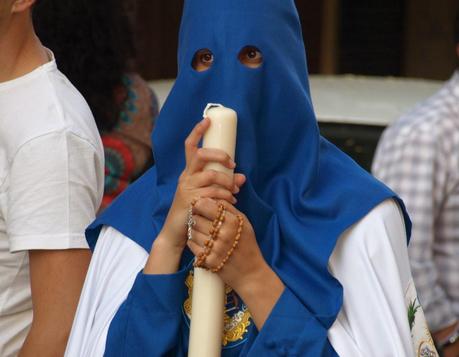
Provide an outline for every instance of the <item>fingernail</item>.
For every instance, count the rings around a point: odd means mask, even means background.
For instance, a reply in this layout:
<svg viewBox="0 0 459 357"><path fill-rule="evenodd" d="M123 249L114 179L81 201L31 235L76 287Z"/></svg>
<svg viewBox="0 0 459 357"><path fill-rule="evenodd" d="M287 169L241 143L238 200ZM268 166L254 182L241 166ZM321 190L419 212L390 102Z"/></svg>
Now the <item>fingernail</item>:
<svg viewBox="0 0 459 357"><path fill-rule="evenodd" d="M236 185L235 184L233 191L233 193L237 194L238 193L240 192L240 188Z"/></svg>
<svg viewBox="0 0 459 357"><path fill-rule="evenodd" d="M233 204L236 204L237 203L237 199L233 196Z"/></svg>
<svg viewBox="0 0 459 357"><path fill-rule="evenodd" d="M235 168L236 167L236 163L232 160L230 162L230 166L231 168Z"/></svg>

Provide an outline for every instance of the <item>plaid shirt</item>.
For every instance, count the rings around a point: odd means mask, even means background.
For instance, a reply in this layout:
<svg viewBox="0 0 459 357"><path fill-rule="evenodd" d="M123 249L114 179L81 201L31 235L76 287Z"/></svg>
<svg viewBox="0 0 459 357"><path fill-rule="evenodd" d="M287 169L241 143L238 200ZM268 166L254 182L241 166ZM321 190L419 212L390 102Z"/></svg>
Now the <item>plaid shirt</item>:
<svg viewBox="0 0 459 357"><path fill-rule="evenodd" d="M412 273L430 328L435 331L452 324L459 318L459 72L456 72L438 93L417 106L408 114L402 117L385 131L378 146L373 167L374 174L402 197L413 221L413 232L409 250Z"/></svg>

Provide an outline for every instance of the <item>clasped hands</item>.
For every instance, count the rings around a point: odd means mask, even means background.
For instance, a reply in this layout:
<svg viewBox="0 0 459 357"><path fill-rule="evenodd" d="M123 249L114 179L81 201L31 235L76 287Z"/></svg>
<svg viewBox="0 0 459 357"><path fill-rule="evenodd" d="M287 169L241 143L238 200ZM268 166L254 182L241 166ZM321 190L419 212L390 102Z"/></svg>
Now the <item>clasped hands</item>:
<svg viewBox="0 0 459 357"><path fill-rule="evenodd" d="M265 261L257 242L254 230L248 218L233 205L237 202L235 197L246 180L244 175L235 173L233 177L223 173L204 169L208 163L215 162L233 170L236 165L228 155L220 150L198 148L199 143L210 124L209 119L203 119L192 131L185 142L186 166L179 179L174 199L163 227L153 245L143 273L159 275L177 273L184 249L187 245L196 257L195 265L212 271L220 277L224 283L234 289L248 306L256 326L261 329L274 306L284 290L283 282Z"/></svg>
<svg viewBox="0 0 459 357"><path fill-rule="evenodd" d="M162 254L170 257L168 264L173 261L176 268L184 249L187 245L197 258L198 265L219 274L223 281L235 290L254 277L269 268L262 255L256 240L253 228L247 217L234 206L237 201L235 197L246 180L245 176L241 174L236 174L232 177L226 174L212 170L203 170L207 164L213 162L218 163L230 169L234 169L236 165L229 155L220 150L199 148L199 143L210 124L210 119L203 119L192 131L185 142L186 166L179 179L174 199L162 230L153 245L162 247ZM187 239L187 223L190 205L192 205L194 223L191 234L192 240ZM224 219L220 224L216 235L212 231L222 206L224 210Z"/></svg>

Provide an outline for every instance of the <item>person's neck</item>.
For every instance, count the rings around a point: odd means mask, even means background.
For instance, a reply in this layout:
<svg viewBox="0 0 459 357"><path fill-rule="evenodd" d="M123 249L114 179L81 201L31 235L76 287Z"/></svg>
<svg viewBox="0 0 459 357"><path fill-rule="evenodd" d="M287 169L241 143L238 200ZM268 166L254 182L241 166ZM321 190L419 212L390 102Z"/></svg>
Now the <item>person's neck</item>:
<svg viewBox="0 0 459 357"><path fill-rule="evenodd" d="M49 61L47 52L36 35L33 28L32 22L28 14L16 14L4 29L0 29L0 64L0 83L12 80L31 72L38 67Z"/></svg>

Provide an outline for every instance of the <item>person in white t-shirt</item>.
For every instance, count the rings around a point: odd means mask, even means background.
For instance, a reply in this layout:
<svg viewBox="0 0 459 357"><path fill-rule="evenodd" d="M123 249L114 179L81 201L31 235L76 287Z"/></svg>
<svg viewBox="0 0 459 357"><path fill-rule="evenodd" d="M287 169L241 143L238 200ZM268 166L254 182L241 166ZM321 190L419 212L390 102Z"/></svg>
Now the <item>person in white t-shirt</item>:
<svg viewBox="0 0 459 357"><path fill-rule="evenodd" d="M43 47L34 32L30 13L35 0L0 0L0 356L59 356L63 354L90 258L90 252L84 237L84 229L94 218L102 198L104 161L102 144L91 112L82 96L58 70L52 53Z"/></svg>

